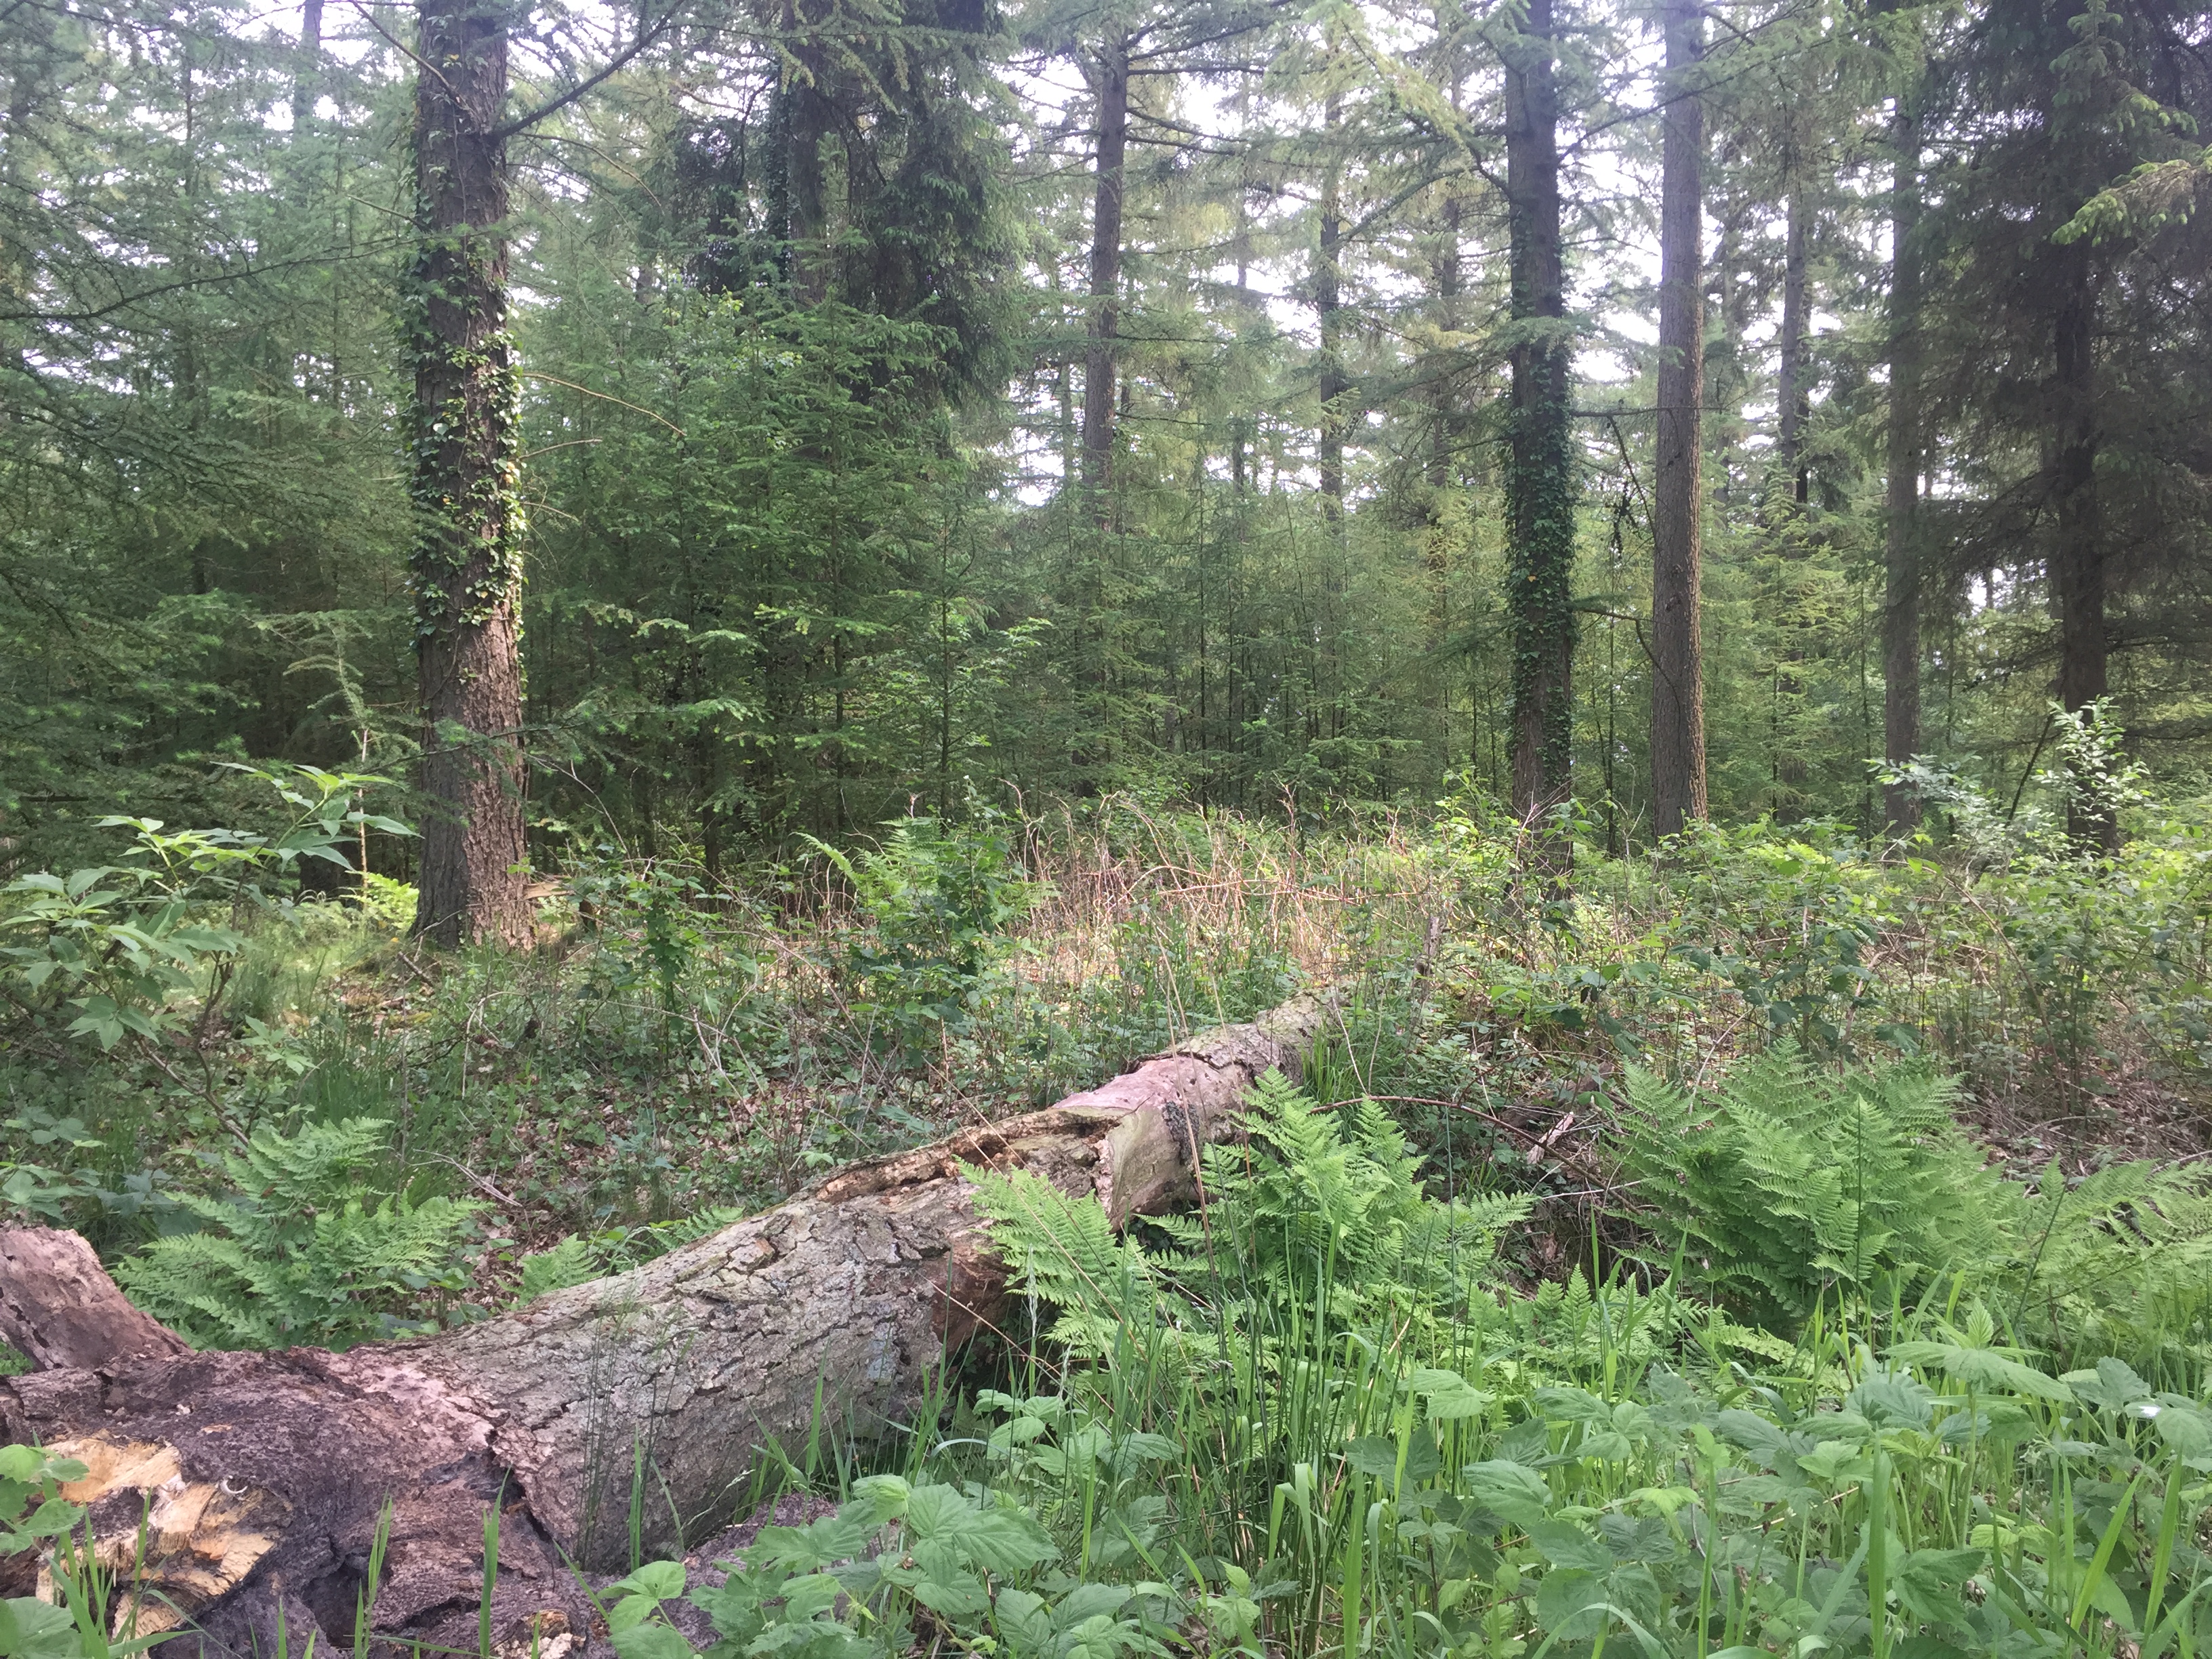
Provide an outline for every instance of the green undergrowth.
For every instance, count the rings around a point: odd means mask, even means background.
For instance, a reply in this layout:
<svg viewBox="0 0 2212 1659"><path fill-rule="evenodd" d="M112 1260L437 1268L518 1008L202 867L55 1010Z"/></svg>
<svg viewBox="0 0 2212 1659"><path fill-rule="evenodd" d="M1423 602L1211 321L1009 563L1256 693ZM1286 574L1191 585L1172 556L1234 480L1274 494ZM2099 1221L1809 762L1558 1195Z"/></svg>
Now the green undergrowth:
<svg viewBox="0 0 2212 1659"><path fill-rule="evenodd" d="M2132 804L2123 851L2094 859L1983 813L1954 780L1946 837L1883 856L1830 824L1700 829L1658 862L1579 851L1571 890L1526 882L1520 829L1470 795L1426 817L1281 825L1094 804L1081 818L901 823L876 842L713 883L696 866L574 849L529 953L427 957L399 936L404 893L332 902L284 889L279 844L331 849L372 781L264 775L301 799L301 828L183 836L131 823L132 872L30 884L9 902L3 1199L15 1219L82 1227L137 1297L204 1346L349 1342L471 1320L666 1251L845 1160L1057 1097L1208 1022L1243 1018L1325 982L1336 1006L1300 1087L1268 1079L1249 1101L1247 1139L1206 1149L1200 1209L1117 1235L1097 1207L1019 1176L978 1176L980 1200L1017 1273L1019 1316L945 1413L912 1425L895 1465L828 1436L781 1474L835 1498L837 1516L767 1534L726 1585L641 1559L605 1609L624 1659L685 1659L691 1644L659 1609L694 1595L736 1654L1128 1654L1716 1655L2194 1654L2206 1638L2212 1211L2200 1162L2097 1148L2144 1087L2185 1104L2202 1089L2211 818L2193 805ZM1976 1138L1992 1114L2074 1128L2031 1160Z"/></svg>
<svg viewBox="0 0 2212 1659"><path fill-rule="evenodd" d="M902 1653L1600 1656L1610 1647L1650 1656L2195 1655L2211 1635L2212 1419L2203 1364L2159 1385L2115 1356L2054 1358L2004 1323L2001 1275L1936 1271L1906 1300L1907 1276L1887 1278L1886 1303L1832 1274L1802 1319L1739 1318L1674 1278L1577 1279L1522 1295L1502 1282L1493 1248L1513 1206L1442 1202L1423 1189L1396 1129L1370 1104L1327 1111L1275 1079L1253 1097L1249 1144L1212 1151L1205 1219L1139 1239L1112 1235L1097 1206L1023 1176L981 1178L981 1201L1034 1321L1002 1387L977 1392L891 1472L840 1478L834 1516L763 1532L726 1584L690 1592L721 1637L712 1655ZM686 1589L684 1567L648 1565L615 1587L617 1645L626 1659L682 1659L693 1650L661 1610Z"/></svg>

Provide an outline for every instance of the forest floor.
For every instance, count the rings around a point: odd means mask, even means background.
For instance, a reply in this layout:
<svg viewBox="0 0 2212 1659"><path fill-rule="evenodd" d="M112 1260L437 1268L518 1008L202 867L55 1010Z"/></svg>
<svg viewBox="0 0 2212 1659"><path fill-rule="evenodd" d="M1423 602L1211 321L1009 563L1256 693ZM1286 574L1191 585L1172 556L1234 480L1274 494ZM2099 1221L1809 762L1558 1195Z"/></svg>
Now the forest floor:
<svg viewBox="0 0 2212 1659"><path fill-rule="evenodd" d="M1097 1080L1201 1025L1248 1017L1305 986L1333 986L1340 1009L1312 1079L1319 1097L1382 1099L1423 1153L1438 1191L1528 1190L1540 1200L1531 1268L1557 1272L1626 1207L1610 1126L1625 1065L1699 1083L1779 1036L1830 1065L1917 1056L1961 1078L1957 1117L2009 1172L2029 1179L2054 1157L2074 1176L2117 1159L2191 1160L2212 1148L2203 844L2185 824L2147 844L2117 873L1875 859L1833 828L1717 830L1667 866L1583 851L1571 898L1534 895L1516 880L1513 836L1467 815L1417 822L1381 815L1332 832L1121 807L1086 822L991 823L963 836L894 836L847 876L820 862L708 890L692 871L586 866L541 885L538 948L520 955L437 957L354 907L303 903L260 919L213 1022L199 1021L190 1058L151 1067L126 1044L105 1061L29 1023L7 1034L0 1066L26 1163L120 1201L72 1206L70 1216L111 1250L159 1224L163 1189L203 1182L223 1141L252 1123L374 1118L391 1126L382 1188L481 1201L483 1246L473 1272L496 1280L522 1255L578 1234L611 1266L661 1247L657 1229L786 1196L829 1167L1042 1104ZM79 1145L27 1139L65 1119Z"/></svg>

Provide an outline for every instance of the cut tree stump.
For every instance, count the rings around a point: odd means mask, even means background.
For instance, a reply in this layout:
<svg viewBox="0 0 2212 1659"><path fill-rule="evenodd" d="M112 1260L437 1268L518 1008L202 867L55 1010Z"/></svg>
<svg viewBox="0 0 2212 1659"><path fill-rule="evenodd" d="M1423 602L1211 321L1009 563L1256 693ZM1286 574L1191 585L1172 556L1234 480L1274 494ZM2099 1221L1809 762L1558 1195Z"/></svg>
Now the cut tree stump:
<svg viewBox="0 0 2212 1659"><path fill-rule="evenodd" d="M0 1234L0 1331L40 1368L0 1382L0 1427L88 1466L66 1495L88 1505L103 1564L143 1589L118 1606L117 1622L180 1632L168 1650L277 1653L280 1623L295 1653L312 1626L321 1646L350 1647L373 1541L387 1502L392 1516L372 1625L379 1639L474 1650L478 1642L485 1514L501 1511L492 1635L509 1659L555 1659L592 1638L592 1613L571 1565L627 1567L635 1535L648 1559L704 1538L733 1517L771 1444L798 1452L811 1432L864 1442L920 1411L946 1359L1010 1306L1005 1271L991 1253L962 1165L1027 1170L1073 1194L1096 1193L1117 1226L1195 1198L1194 1148L1232 1133L1240 1097L1270 1067L1296 1077L1324 1021L1325 1002L1307 995L1248 1024L1202 1032L1091 1091L902 1154L842 1169L797 1197L630 1272L544 1296L523 1309L429 1338L349 1350L197 1353L126 1302L76 1235L35 1229Z"/></svg>

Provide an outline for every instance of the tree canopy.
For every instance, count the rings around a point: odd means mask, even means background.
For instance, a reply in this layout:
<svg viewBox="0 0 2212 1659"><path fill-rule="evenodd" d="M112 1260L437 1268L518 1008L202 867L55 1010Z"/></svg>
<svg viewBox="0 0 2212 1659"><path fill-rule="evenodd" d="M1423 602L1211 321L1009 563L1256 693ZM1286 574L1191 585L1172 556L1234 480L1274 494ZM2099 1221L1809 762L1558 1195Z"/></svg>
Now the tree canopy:
<svg viewBox="0 0 2212 1659"><path fill-rule="evenodd" d="M615 19L508 0L258 10L227 0L23 0L9 9L0 178L0 836L29 868L118 809L212 822L210 758L265 757L415 775L428 839L371 849L390 874L450 856L554 868L575 838L697 851L708 867L1012 791L1031 799L1119 790L1245 809L1431 800L1454 775L1529 815L1577 798L1617 844L1708 812L1909 827L1915 807L1877 771L1924 753L2014 799L2051 756L2052 710L2100 703L2147 764L2194 770L2212 733L2201 671L2212 620L2212 243L2204 222L2212 8L2167 0L1440 1L1299 9L1251 0L1070 9L1053 0L702 0ZM520 815L513 844L441 854L436 823L483 824L496 799Z"/></svg>

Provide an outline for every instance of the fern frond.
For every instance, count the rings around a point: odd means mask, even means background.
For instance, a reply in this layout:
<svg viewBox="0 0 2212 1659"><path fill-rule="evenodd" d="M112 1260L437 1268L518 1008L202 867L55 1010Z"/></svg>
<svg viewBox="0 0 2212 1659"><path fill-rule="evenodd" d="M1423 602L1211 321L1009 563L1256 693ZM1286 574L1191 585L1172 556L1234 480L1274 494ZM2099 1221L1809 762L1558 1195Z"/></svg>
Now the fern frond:
<svg viewBox="0 0 2212 1659"><path fill-rule="evenodd" d="M191 1195L182 1200L203 1230L155 1240L118 1265L115 1276L138 1303L201 1347L262 1347L301 1343L339 1348L381 1334L388 1320L416 1316L425 1290L460 1285L460 1238L477 1203L440 1197L416 1202L368 1188L362 1176L380 1154L385 1125L378 1119L307 1126L291 1137L265 1127L224 1159L224 1169L238 1189L226 1196Z"/></svg>

